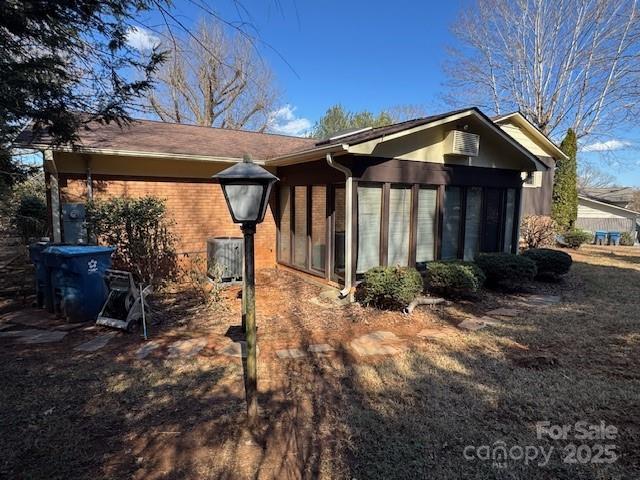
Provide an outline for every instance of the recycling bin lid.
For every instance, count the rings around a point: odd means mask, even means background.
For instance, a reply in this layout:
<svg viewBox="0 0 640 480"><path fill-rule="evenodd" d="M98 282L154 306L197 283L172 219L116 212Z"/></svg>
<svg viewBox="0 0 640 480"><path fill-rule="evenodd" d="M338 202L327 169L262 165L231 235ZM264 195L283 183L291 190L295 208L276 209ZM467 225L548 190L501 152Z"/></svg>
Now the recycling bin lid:
<svg viewBox="0 0 640 480"><path fill-rule="evenodd" d="M115 251L115 247L88 245L67 245L65 246L52 246L45 249L44 253L57 255L65 257L72 257L89 255L100 254L110 254Z"/></svg>

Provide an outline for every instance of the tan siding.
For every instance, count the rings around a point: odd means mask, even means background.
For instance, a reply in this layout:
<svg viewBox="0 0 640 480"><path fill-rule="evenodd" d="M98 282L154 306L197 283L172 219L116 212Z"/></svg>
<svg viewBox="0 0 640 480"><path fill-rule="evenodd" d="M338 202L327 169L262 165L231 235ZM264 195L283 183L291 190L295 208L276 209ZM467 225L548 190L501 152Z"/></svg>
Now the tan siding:
<svg viewBox="0 0 640 480"><path fill-rule="evenodd" d="M535 155L540 156L549 156L550 154L542 148L542 146L538 143L530 136L516 125L508 124L504 124L499 126L513 138L517 141L528 150Z"/></svg>
<svg viewBox="0 0 640 480"><path fill-rule="evenodd" d="M632 213L626 214L621 211L616 211L600 205L580 200L578 207L578 218L636 218Z"/></svg>

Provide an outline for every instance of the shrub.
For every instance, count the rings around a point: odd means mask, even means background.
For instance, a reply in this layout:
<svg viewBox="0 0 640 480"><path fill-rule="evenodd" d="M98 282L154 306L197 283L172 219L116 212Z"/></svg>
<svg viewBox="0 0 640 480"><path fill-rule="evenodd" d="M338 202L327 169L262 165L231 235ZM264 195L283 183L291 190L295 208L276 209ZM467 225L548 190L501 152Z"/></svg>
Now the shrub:
<svg viewBox="0 0 640 480"><path fill-rule="evenodd" d="M565 243L568 247L578 249L583 243L592 243L594 238L592 234L583 230L577 229L571 229L563 235Z"/></svg>
<svg viewBox="0 0 640 480"><path fill-rule="evenodd" d="M512 291L519 290L525 283L534 279L537 273L536 263L532 260L523 256L507 253L485 253L477 255L476 263L483 271L486 277L487 285L496 288Z"/></svg>
<svg viewBox="0 0 640 480"><path fill-rule="evenodd" d="M367 305L371 305L378 308L389 309L401 309L415 299L417 295L421 293L423 289L423 281L419 272L415 268L401 267L376 267L367 271L364 275L364 280L361 285L360 298L361 302Z"/></svg>
<svg viewBox="0 0 640 480"><path fill-rule="evenodd" d="M46 235L47 231L47 207L44 201L40 197L32 195L26 195L21 197L13 215L12 222L22 238L26 242L33 238L37 238Z"/></svg>
<svg viewBox="0 0 640 480"><path fill-rule="evenodd" d="M540 280L558 280L560 276L568 273L572 264L572 259L569 254L557 250L545 249L530 249L523 252L523 256L532 260L536 263L537 270L537 274L536 278Z"/></svg>
<svg viewBox="0 0 640 480"><path fill-rule="evenodd" d="M620 240L620 245L625 246L633 246L635 243L635 236L630 232L622 232Z"/></svg>
<svg viewBox="0 0 640 480"><path fill-rule="evenodd" d="M523 219L521 227L521 235L528 249L544 247L553 245L557 231L557 224L551 217L534 215L532 216L528 216Z"/></svg>
<svg viewBox="0 0 640 480"><path fill-rule="evenodd" d="M101 243L116 247L113 257L113 267L132 272L138 281L155 285L174 278L177 272L177 267L174 236L170 232L171 222L167 219L165 202L159 198L149 196L140 198L114 198L104 201L89 202L87 210L87 225L89 234Z"/></svg>
<svg viewBox="0 0 640 480"><path fill-rule="evenodd" d="M217 263L208 268L206 259L199 255L187 256L181 261L181 280L188 288L193 296L197 298L204 306L211 306L219 304L222 300L222 293L224 290L224 283L222 282L223 266Z"/></svg>
<svg viewBox="0 0 640 480"><path fill-rule="evenodd" d="M425 283L428 290L437 293L449 296L467 296L477 293L485 282L485 274L474 262L448 261L427 262L426 269L426 276Z"/></svg>

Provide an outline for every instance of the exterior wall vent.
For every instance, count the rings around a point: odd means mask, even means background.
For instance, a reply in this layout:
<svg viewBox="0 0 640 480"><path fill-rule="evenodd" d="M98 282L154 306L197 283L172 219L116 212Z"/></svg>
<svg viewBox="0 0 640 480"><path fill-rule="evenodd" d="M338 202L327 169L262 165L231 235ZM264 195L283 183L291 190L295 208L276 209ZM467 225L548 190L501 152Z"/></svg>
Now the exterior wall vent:
<svg viewBox="0 0 640 480"><path fill-rule="evenodd" d="M243 239L234 237L216 237L207 239L207 268L209 276L216 265L218 265L222 268L222 281L228 282L242 279L243 263Z"/></svg>
<svg viewBox="0 0 640 480"><path fill-rule="evenodd" d="M458 130L451 130L446 134L444 145L444 155L457 155L475 157L479 155L479 145L480 135Z"/></svg>

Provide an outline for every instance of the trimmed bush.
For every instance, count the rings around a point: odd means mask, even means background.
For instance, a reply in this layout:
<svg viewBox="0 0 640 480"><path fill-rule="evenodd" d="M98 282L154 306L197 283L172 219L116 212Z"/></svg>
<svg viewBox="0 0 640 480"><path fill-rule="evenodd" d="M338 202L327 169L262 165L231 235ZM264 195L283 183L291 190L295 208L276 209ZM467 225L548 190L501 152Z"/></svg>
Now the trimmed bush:
<svg viewBox="0 0 640 480"><path fill-rule="evenodd" d="M385 309L402 309L417 297L423 291L423 282L422 277L416 269L405 267L376 267L367 271L364 275L364 280L360 287L360 300L363 304Z"/></svg>
<svg viewBox="0 0 640 480"><path fill-rule="evenodd" d="M633 234L629 232L622 232L620 240L620 245L625 246L633 246L635 242L634 243L634 238L635 238Z"/></svg>
<svg viewBox="0 0 640 480"><path fill-rule="evenodd" d="M429 291L447 296L467 296L475 294L480 290L486 279L483 271L474 262L448 261L437 261L427 263L426 268L426 277L425 281L426 287Z"/></svg>
<svg viewBox="0 0 640 480"><path fill-rule="evenodd" d="M537 269L537 274L536 278L540 280L546 280L557 281L561 275L568 273L572 264L572 259L570 255L562 251L547 249L530 249L523 252L522 256L531 259L536 263Z"/></svg>
<svg viewBox="0 0 640 480"><path fill-rule="evenodd" d="M537 274L537 270L536 263L529 258L518 255L507 253L485 253L477 255L476 263L483 271L486 277L487 285L496 288L511 291L516 291L522 288L525 283L533 280Z"/></svg>
<svg viewBox="0 0 640 480"><path fill-rule="evenodd" d="M577 249L583 244L588 243L592 243L594 239L593 234L579 229L572 229L563 234L565 244L569 247Z"/></svg>

